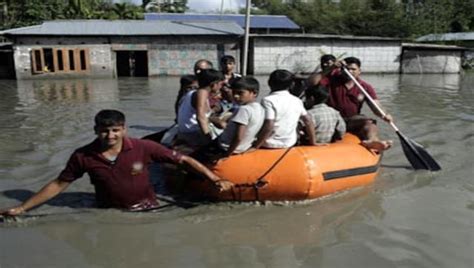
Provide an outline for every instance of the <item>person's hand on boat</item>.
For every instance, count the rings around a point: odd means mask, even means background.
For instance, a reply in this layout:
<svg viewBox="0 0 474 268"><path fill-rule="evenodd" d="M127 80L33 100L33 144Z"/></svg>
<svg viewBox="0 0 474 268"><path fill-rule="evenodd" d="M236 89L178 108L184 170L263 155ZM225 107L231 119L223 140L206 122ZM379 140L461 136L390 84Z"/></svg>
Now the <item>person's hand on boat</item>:
<svg viewBox="0 0 474 268"><path fill-rule="evenodd" d="M0 215L5 216L16 216L22 214L26 211L23 206L16 206L18 207L14 207L6 209L1 209L0 211Z"/></svg>
<svg viewBox="0 0 474 268"><path fill-rule="evenodd" d="M225 179L217 179L219 180L215 180L214 183L215 187L219 190L219 192L227 191L231 189L234 185L233 183Z"/></svg>

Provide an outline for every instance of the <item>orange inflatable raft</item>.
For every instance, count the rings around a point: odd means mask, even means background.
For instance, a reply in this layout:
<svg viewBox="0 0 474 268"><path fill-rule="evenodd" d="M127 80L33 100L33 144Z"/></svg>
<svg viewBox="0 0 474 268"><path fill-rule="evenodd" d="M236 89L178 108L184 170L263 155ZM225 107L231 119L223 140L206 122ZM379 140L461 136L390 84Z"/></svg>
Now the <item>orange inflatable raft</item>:
<svg viewBox="0 0 474 268"><path fill-rule="evenodd" d="M181 180L174 178L166 181L173 183L172 188L179 193L197 195L201 197L219 201L274 201L314 199L322 196L372 183L376 176L378 169L381 155L373 152L360 145L360 140L354 135L346 134L342 140L328 145L318 146L299 146L286 149L272 149L258 150L240 155L236 155L219 160L216 165L211 167L216 174L233 182L235 186L231 191L219 193L209 181L189 179Z"/></svg>

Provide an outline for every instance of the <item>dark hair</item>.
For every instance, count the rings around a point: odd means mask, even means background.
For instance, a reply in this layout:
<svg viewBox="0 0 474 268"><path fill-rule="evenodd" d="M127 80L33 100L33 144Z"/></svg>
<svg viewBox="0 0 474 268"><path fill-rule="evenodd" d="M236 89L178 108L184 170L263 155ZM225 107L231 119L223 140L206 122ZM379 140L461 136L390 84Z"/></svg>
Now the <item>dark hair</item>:
<svg viewBox="0 0 474 268"><path fill-rule="evenodd" d="M244 89L254 93L258 95L259 91L259 84L258 80L253 77L249 76L245 76L245 77L238 78L236 79L232 82L230 87L233 89Z"/></svg>
<svg viewBox="0 0 474 268"><path fill-rule="evenodd" d="M180 77L180 88L177 97L175 101L175 106L174 104L175 110L175 114L177 115L179 107L180 102L184 95L192 89L188 87L195 81L197 81L197 77L194 75L185 75Z"/></svg>
<svg viewBox="0 0 474 268"><path fill-rule="evenodd" d="M320 104L326 102L329 96L329 92L327 88L320 85L313 85L308 88L306 92L310 95L309 96L313 98L314 105Z"/></svg>
<svg viewBox="0 0 474 268"><path fill-rule="evenodd" d="M361 65L361 61L358 58L354 57L348 57L344 59L345 63L348 65L352 64L356 64L360 69Z"/></svg>
<svg viewBox="0 0 474 268"><path fill-rule="evenodd" d="M279 69L272 72L269 77L268 84L271 90L271 91L275 91L288 90L292 87L294 80L293 82L294 77L293 73L292 73L287 70L286 70Z"/></svg>
<svg viewBox="0 0 474 268"><path fill-rule="evenodd" d="M195 81L197 81L197 77L194 75L182 75L180 79L180 90L183 90L189 87Z"/></svg>
<svg viewBox="0 0 474 268"><path fill-rule="evenodd" d="M320 64L323 65L323 63L325 63L329 61L336 61L336 57L334 55L330 54L326 54L322 56L321 56L320 60Z"/></svg>
<svg viewBox="0 0 474 268"><path fill-rule="evenodd" d="M208 67L208 69L212 69L213 68L213 64L209 60L203 59L201 59L197 61L196 62L194 65L194 69L193 67L194 72L196 75L203 70L198 66L202 63L205 63Z"/></svg>
<svg viewBox="0 0 474 268"><path fill-rule="evenodd" d="M230 63L235 63L236 61L234 57L230 55L225 55L221 58L220 63L223 65Z"/></svg>
<svg viewBox="0 0 474 268"><path fill-rule="evenodd" d="M223 74L220 72L214 69L205 69L200 72L197 76L199 87L202 88L209 86L213 83L217 82L222 81L225 79Z"/></svg>
<svg viewBox="0 0 474 268"><path fill-rule="evenodd" d="M125 115L121 112L117 110L111 110L105 109L107 110L102 110L97 113L94 119L96 127L104 127L119 126L123 126L125 123Z"/></svg>

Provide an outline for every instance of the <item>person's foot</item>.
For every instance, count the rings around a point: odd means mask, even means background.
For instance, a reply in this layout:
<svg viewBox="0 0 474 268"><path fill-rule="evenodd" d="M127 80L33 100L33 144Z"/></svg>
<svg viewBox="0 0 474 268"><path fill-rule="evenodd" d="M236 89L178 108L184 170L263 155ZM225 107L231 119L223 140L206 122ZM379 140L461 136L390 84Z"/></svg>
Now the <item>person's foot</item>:
<svg viewBox="0 0 474 268"><path fill-rule="evenodd" d="M393 143L391 140L385 141L380 141L376 140L378 141L362 141L362 143L366 148L380 152L384 151L390 148L392 148L391 147Z"/></svg>

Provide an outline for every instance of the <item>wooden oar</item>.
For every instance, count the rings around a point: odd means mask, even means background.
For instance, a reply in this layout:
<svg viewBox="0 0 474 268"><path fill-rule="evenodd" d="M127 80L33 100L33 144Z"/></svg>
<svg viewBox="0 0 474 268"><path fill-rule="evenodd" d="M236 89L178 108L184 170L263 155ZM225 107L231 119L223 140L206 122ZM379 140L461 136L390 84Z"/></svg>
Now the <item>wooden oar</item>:
<svg viewBox="0 0 474 268"><path fill-rule="evenodd" d="M394 129L399 138L401 142L402 148L406 157L414 169L423 169L433 171L437 171L441 169L439 165L427 151L421 145L405 136L401 133L397 126L392 122L390 122L391 127ZM369 102L371 106L375 107L379 114L385 117L386 113L382 110L367 92L348 70L344 65L342 68L346 75L348 75L351 79L361 91Z"/></svg>

